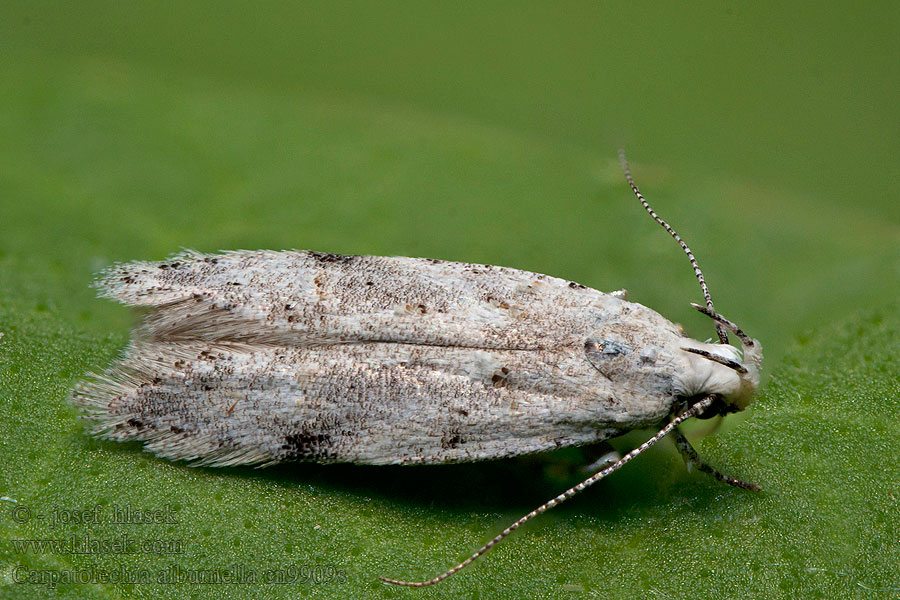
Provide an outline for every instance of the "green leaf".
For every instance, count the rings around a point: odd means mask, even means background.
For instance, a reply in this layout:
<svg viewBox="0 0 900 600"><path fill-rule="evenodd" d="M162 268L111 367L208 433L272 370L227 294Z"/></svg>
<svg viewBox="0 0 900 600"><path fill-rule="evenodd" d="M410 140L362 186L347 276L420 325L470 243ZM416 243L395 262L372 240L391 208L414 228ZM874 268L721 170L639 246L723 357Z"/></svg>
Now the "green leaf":
<svg viewBox="0 0 900 600"><path fill-rule="evenodd" d="M631 12L618 12L608 36L595 34L596 18L557 25L543 14L493 8L485 18L430 12L427 31L404 16L409 6L364 13L384 26L365 29L338 7L316 21L302 9L259 8L264 28L232 6L212 19L183 5L176 14L89 2L46 10L26 2L7 11L0 23L0 408L0 598L369 598L373 597L596 598L890 598L900 593L897 483L898 307L895 303L900 262L895 197L873 192L894 184L895 86L869 84L892 70L874 40L892 25L862 27L868 50L837 36L805 79L775 46L760 58L756 32L740 46L730 42L741 31L774 31L721 14L714 29L684 13L644 11L656 26L633 32ZM514 520L578 480L579 451L469 465L399 468L290 464L267 469L197 469L155 458L135 446L91 439L66 398L80 376L107 367L124 347L135 318L127 310L93 297L92 274L115 261L160 259L184 246L204 251L240 248L306 248L330 252L421 256L505 265L573 279L604 291L628 287L632 299L682 323L695 338L713 335L709 322L688 308L699 292L680 249L635 204L616 164L617 132L633 130L644 151L630 151L635 178L657 209L688 240L704 268L719 309L764 343L768 381L754 406L696 445L711 465L765 487L759 495L727 487L700 473L689 473L667 442L577 498L532 522L461 574L430 590L396 590L375 577L428 578L463 559ZM757 78L735 78L731 62L746 53L791 109L774 116ZM845 31L845 16L820 10L828 28L801 30L799 40ZM824 88L827 82L866 92L866 111ZM588 38L602 44L591 48L591 68L568 70ZM22 542L34 539L109 546L37 549ZM728 40L724 55L703 46L710 30ZM200 585L228 569L243 582ZM431 41L460 34L462 54ZM615 443L626 450L650 434L636 431ZM660 63L674 48L687 49L688 60ZM795 40L798 24L787 18L777 24ZM635 60L624 62L614 49L634 48ZM864 202L846 201L859 184ZM651 73L635 91L633 74ZM853 79L832 64L839 55ZM534 45L546 29L553 44ZM58 583L71 574L87 581ZM701 69L692 56L710 56ZM811 93L820 103L806 111Z"/></svg>
<svg viewBox="0 0 900 600"><path fill-rule="evenodd" d="M63 401L70 378L100 356L107 360L120 340L81 336L64 328L52 328L38 316L19 324L6 310L0 316L3 327L3 385L14 401L4 409L2 532L3 589L17 597L45 597L50 585L13 584L13 577L45 578L70 572L148 573L187 578L234 566L262 577L283 568L285 577L319 576L320 581L287 585L243 584L228 592L266 598L295 597L298 593L346 597L402 594L375 581L377 575L429 577L463 557L512 520L561 489L568 476L558 470L561 458L435 467L390 468L290 465L267 469L194 469L156 459L132 447L92 441L81 432ZM897 304L852 316L824 329L789 356L743 422L727 433L705 438L698 447L707 460L734 475L762 484L764 492L752 493L724 486L702 474L687 475L672 449L653 451L569 504L539 518L467 570L434 589L432 596L553 597L581 591L612 599L652 593L663 597L748 598L787 596L860 598L897 593L900 519L897 413L899 360L884 342L900 339ZM144 585L59 585L61 597L184 597L214 597L222 587L165 583ZM123 541L158 544L175 554L102 553L90 555L23 551L16 544L35 538ZM167 523L107 523L104 519L134 520L138 510L158 510Z"/></svg>

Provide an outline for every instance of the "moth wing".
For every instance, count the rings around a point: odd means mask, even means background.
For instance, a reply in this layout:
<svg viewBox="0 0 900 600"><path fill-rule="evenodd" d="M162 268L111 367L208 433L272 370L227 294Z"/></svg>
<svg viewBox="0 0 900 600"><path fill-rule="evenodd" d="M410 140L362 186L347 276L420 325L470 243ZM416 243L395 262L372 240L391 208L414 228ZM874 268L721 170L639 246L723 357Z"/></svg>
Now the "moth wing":
<svg viewBox="0 0 900 600"><path fill-rule="evenodd" d="M207 465L270 464L287 460L381 464L440 463L489 459L599 441L635 425L623 399L616 398L608 381L548 353L501 350L489 351L375 343L297 347L174 341L137 341L111 370L75 388L74 401L94 424L94 433L117 441L138 440L159 456ZM648 422L660 419L666 409L663 397L658 414L648 415Z"/></svg>
<svg viewBox="0 0 900 600"><path fill-rule="evenodd" d="M210 255L188 251L161 262L140 262L116 265L107 270L97 284L102 294L129 305L150 307L143 334L152 339L219 341L295 345L361 342L386 342L486 348L537 349L584 343L584 336L601 321L623 316L638 306L570 281L510 268L411 258L337 255L306 251L241 251ZM648 317L669 323L648 309Z"/></svg>

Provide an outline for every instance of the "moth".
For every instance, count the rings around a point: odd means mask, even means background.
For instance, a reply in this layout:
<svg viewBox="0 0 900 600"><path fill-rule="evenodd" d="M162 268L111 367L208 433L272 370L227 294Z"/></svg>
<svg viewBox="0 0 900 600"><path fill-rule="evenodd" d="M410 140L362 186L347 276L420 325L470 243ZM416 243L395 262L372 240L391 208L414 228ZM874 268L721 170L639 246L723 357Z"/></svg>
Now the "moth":
<svg viewBox="0 0 900 600"><path fill-rule="evenodd" d="M626 180L647 211L681 244L698 278L706 303L694 306L715 321L720 343L706 343L686 337L679 327L645 306L627 301L625 291L607 294L569 280L510 268L418 258L354 256L308 251L237 251L212 254L185 251L164 261L117 264L103 272L96 283L101 295L146 311L123 357L102 375L92 375L74 389L73 400L101 438L139 442L158 456L208 466L267 465L290 460L368 464L436 464L494 459L573 446L595 445L637 428L662 428L651 439L624 456L598 461L594 475L524 516L459 565L425 582L381 578L384 582L419 587L437 583L459 571L528 520L562 502L624 465L671 431L688 462L728 483L753 490L758 487L724 475L704 463L676 427L690 417L709 417L744 410L758 386L762 346L714 310L706 282L691 251L671 227L658 217L639 191L621 154ZM726 330L736 335L740 348L729 345Z"/></svg>

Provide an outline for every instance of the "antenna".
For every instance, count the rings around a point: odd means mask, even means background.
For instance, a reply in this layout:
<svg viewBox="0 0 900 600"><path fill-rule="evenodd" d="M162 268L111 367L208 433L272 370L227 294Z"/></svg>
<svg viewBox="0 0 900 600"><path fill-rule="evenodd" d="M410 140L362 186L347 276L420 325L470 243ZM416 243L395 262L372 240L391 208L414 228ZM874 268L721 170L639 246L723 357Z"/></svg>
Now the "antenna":
<svg viewBox="0 0 900 600"><path fill-rule="evenodd" d="M633 192L652 218L664 228L679 244L688 257L695 274L700 284L706 302L706 306L712 314L716 314L707 284L697 261L689 247L668 223L660 218L644 197L633 180L625 154L624 149L620 149L618 155L627 181ZM716 331L721 343L728 344L727 332L720 322L716 322Z"/></svg>
<svg viewBox="0 0 900 600"><path fill-rule="evenodd" d="M550 509L564 502L608 475L614 472L635 458L653 445L687 419L700 415L704 412L713 404L715 399L715 395L708 395L673 419L651 438L621 458L613 464L599 471L580 483L570 488L522 517L505 529L467 559L445 572L431 579L424 581L408 581L379 577L383 582L401 586L414 587L425 587L433 585L446 579L457 573L480 557L514 531L527 522Z"/></svg>

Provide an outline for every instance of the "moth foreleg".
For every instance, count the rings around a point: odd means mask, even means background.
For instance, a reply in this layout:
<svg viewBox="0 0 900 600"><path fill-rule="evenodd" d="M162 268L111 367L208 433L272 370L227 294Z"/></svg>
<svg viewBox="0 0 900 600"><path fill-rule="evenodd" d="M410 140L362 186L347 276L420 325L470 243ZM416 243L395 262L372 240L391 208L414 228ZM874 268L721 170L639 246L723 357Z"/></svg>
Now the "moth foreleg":
<svg viewBox="0 0 900 600"><path fill-rule="evenodd" d="M704 462L681 431L677 429L673 433L673 439L689 470L694 467L701 471L709 474L718 480L731 485L745 489L756 491L762 490L758 485L727 476Z"/></svg>

